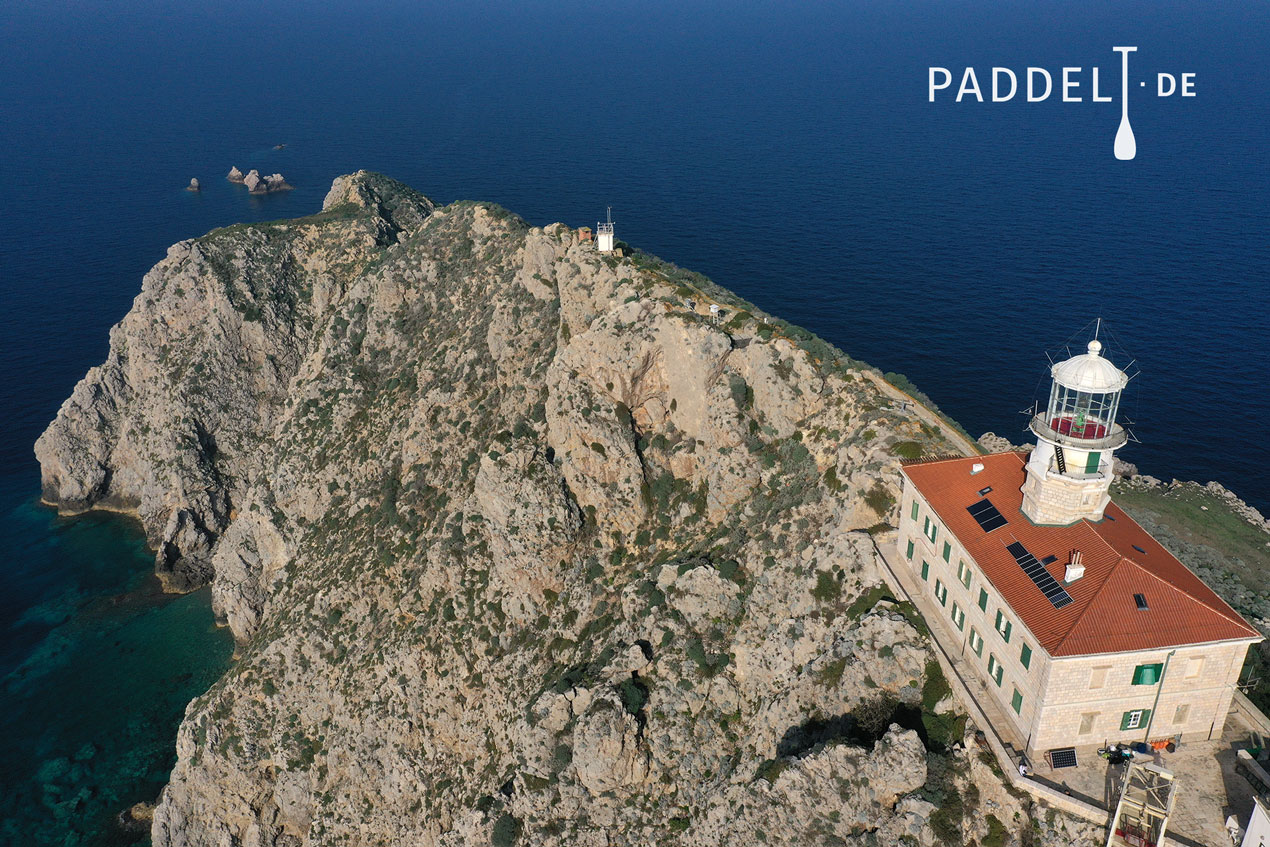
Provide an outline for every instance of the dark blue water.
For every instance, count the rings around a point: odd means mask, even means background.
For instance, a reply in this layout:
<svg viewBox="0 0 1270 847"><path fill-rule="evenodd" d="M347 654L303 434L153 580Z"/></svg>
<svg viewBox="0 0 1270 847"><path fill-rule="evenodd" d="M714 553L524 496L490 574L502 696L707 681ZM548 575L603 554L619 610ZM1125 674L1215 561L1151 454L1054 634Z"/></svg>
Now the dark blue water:
<svg viewBox="0 0 1270 847"><path fill-rule="evenodd" d="M363 167L387 172L443 202L465 198L496 200L535 223L593 224L611 203L623 240L698 271L885 370L903 372L974 434L989 429L1022 438L1023 417L1045 370L1045 354L1100 315L1141 369L1127 404L1141 441L1121 454L1156 476L1220 480L1263 509L1270 505L1264 442L1270 345L1265 309L1270 254L1264 46L1270 33L1270 6L1243 2L1074 4L1022 2L642 3L291 3L51 2L0 5L0 293L0 472L8 491L0 532L13 551L0 568L8 667L27 660L59 626L88 638L101 597L121 594L149 565L115 522L53 522L29 505L38 481L29 446L86 369L105 357L108 328L125 313L144 273L171 243L227 223L315 212L333 176ZM927 103L927 66L966 66L1011 68L1081 66L1085 103ZM1088 103L1089 66L1101 66L1103 93L1119 91L1118 44L1135 44L1130 105L1139 153L1129 164L1111 157L1120 103ZM258 199L222 180L230 166L283 172L297 191ZM1197 73L1196 98L1150 97L1157 71ZM13 625L60 596L71 611L63 623ZM47 674L24 689L49 701L66 681ZM114 787L151 785L129 771ZM198 196L181 190L192 175L205 184Z"/></svg>

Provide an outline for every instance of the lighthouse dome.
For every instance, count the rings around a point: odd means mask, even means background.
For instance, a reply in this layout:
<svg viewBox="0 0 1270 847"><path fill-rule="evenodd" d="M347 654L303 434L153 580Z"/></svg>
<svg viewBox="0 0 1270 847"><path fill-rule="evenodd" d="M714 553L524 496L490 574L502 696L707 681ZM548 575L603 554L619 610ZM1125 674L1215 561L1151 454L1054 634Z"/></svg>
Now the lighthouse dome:
<svg viewBox="0 0 1270 847"><path fill-rule="evenodd" d="M1100 355L1102 346L1096 339L1089 342L1086 352L1054 365L1051 370L1054 381L1070 389L1093 393L1106 393L1117 392L1123 389L1129 381L1127 376L1108 360Z"/></svg>

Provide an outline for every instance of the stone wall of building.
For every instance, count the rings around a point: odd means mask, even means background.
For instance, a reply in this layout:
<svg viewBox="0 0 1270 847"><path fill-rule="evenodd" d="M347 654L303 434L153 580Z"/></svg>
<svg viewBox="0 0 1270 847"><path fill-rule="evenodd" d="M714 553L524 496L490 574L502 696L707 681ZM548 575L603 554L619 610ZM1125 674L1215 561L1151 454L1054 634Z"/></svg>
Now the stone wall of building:
<svg viewBox="0 0 1270 847"><path fill-rule="evenodd" d="M1179 647L1170 660L1166 650L1054 659L1034 743L1037 749L1069 746L1100 745L1108 741L1145 741L1149 721L1151 740L1181 734L1184 738L1201 739L1220 736L1249 643L1245 642ZM1148 664L1163 664L1168 660L1162 684L1133 684L1135 668ZM1144 715L1137 728L1121 730L1125 712L1154 708L1154 718ZM1154 705L1159 688L1159 705Z"/></svg>
<svg viewBox="0 0 1270 847"><path fill-rule="evenodd" d="M1023 510L1034 523L1050 525L1069 525L1083 518L1098 520L1109 501L1110 473L1095 476L1089 479L1070 478L1051 471L1043 482L1039 476L1029 472L1023 485Z"/></svg>
<svg viewBox="0 0 1270 847"><path fill-rule="evenodd" d="M980 678L1015 725L1014 729L1020 739L1027 739L1035 723L1046 676L1047 655L1021 620L982 574L976 562L938 519L929 505L912 484L906 480L898 538L899 551L907 565L920 577L923 560L929 564L925 586L928 594L935 595L937 583L947 587L947 597L939 623L944 630L942 634L951 652L961 656L975 668ZM1011 624L1008 643L996 627L998 609ZM989 674L990 656L1002 665L1002 680L999 686ZM952 618L953 603L966 614L964 628L957 628ZM959 577L959 565L964 562L970 570L969 587ZM925 530L928 517L936 522L935 541L931 541ZM972 632L980 634L984 643L980 652L972 650ZM1013 698L1016 688L1024 698L1018 713L1013 709ZM1031 650L1031 656L1027 668L1022 662L1024 644ZM979 603L981 591L988 592L984 608ZM914 544L911 558L907 552L910 540ZM918 507L916 519L912 507L916 501Z"/></svg>

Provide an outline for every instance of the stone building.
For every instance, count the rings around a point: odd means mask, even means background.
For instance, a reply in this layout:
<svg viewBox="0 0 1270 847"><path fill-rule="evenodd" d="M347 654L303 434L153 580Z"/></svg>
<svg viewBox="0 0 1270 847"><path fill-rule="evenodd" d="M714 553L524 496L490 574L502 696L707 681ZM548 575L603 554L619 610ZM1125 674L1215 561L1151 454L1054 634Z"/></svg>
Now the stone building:
<svg viewBox="0 0 1270 847"><path fill-rule="evenodd" d="M933 635L979 674L1013 725L1004 735L1017 740L1034 757L1053 749L1172 738L1206 739L1220 736L1247 649L1262 637L1184 565L1109 499L1113 452L1127 440L1115 416L1127 377L1101 354L1101 345L1093 340L1087 352L1052 366L1053 385L1047 407L1030 422L1038 441L1027 456L1018 452L906 463L898 551L945 613L930 623Z"/></svg>

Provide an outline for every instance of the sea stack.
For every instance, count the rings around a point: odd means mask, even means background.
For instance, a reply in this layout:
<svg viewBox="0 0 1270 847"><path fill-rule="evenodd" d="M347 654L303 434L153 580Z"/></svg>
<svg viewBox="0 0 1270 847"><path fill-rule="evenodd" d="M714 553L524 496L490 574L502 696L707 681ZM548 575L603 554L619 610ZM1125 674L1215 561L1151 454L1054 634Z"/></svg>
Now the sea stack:
<svg viewBox="0 0 1270 847"><path fill-rule="evenodd" d="M190 182L186 189L187 190L193 192L199 192L201 188L198 178L191 178Z"/></svg>
<svg viewBox="0 0 1270 847"><path fill-rule="evenodd" d="M290 190L294 187L289 185L281 174L277 173L262 177L256 169L251 169L242 181L252 194L265 194L280 191Z"/></svg>
<svg viewBox="0 0 1270 847"><path fill-rule="evenodd" d="M228 181L241 184L245 182L243 173L235 166L232 166L227 176Z"/></svg>

